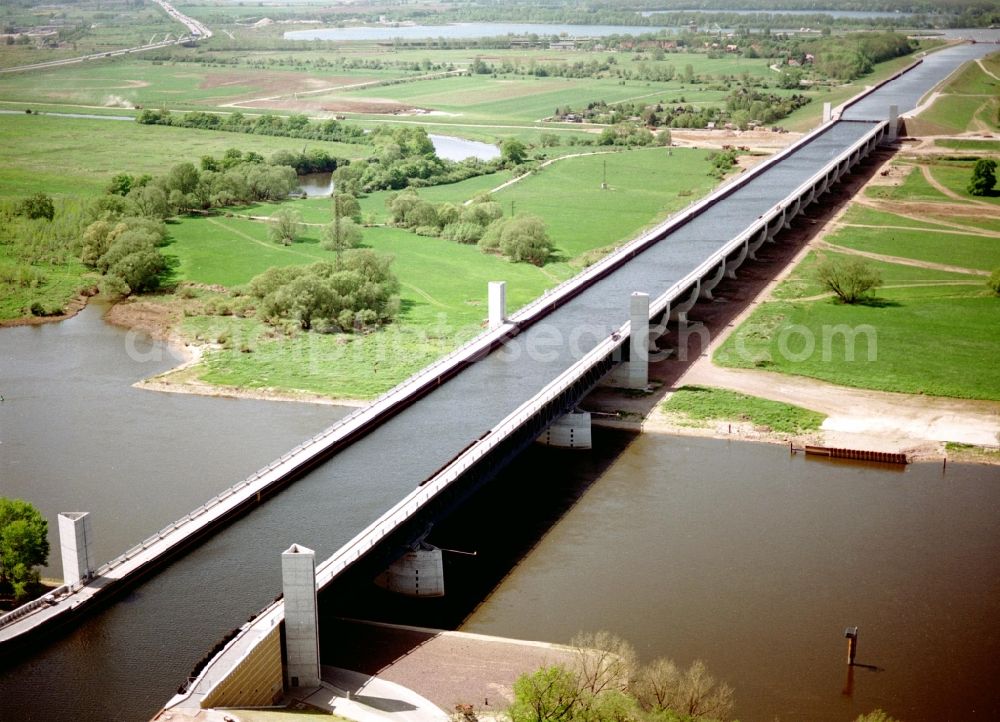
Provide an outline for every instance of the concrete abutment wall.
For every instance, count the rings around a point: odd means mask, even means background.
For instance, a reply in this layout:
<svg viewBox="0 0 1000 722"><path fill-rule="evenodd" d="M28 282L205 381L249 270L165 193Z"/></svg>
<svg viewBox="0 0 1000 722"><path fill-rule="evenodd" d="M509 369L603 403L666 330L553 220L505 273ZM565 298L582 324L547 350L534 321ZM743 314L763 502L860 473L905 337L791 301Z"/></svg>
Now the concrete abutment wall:
<svg viewBox="0 0 1000 722"><path fill-rule="evenodd" d="M271 706L283 697L283 673L281 643L281 625L276 625L258 644L248 651L239 664L221 678L201 702L201 708Z"/></svg>

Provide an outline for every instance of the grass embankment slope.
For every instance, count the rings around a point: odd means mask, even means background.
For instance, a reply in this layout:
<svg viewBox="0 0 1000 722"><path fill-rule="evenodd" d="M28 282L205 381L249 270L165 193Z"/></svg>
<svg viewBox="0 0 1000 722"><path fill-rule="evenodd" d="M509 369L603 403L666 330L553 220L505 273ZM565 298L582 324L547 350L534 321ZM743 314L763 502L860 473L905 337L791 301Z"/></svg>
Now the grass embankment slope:
<svg viewBox="0 0 1000 722"><path fill-rule="evenodd" d="M668 155L664 148L629 151L607 155L609 190L600 189L604 155L563 159L496 194L508 213L511 200L517 212L536 213L544 219L558 250L558 260L540 268L481 253L477 248L388 227L364 228L363 246L395 256L393 268L401 283L402 311L397 323L369 335L338 335L293 332L287 337L239 312L244 300L230 292L269 267L333 259L333 254L319 246L320 226L309 226L301 240L285 248L269 241L265 223L221 216L184 219L171 226L172 243L164 251L176 260L172 281L197 283L178 303L186 307L182 334L199 342L214 344L200 366L168 376L173 383L193 380L232 387L295 390L343 398L368 398L385 390L481 330L486 314L486 285L491 280L507 280L509 309L523 305L579 270L579 255L626 240L654 221L683 206L712 187L706 151L684 150ZM460 203L484 189L482 177L427 190L426 197ZM329 201L305 200L280 205L304 208L303 217L313 223L329 222ZM372 206L383 205L388 193L374 193L365 202ZM254 214L270 214L277 204L254 206Z"/></svg>
<svg viewBox="0 0 1000 722"><path fill-rule="evenodd" d="M994 53L976 62L969 63L948 82L939 92L933 103L919 115L915 122L907 121L907 130L912 134L927 135L994 132L998 131L998 113L1000 106L1000 53Z"/></svg>

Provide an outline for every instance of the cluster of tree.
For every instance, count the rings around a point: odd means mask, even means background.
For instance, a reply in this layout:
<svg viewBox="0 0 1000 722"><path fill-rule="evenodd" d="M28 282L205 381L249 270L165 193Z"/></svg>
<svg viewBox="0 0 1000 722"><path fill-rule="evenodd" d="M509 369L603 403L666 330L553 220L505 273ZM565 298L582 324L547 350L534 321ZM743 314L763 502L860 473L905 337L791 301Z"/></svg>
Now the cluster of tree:
<svg viewBox="0 0 1000 722"><path fill-rule="evenodd" d="M107 189L109 196L104 202L109 207L124 215L137 215L160 218L166 218L176 213L264 201L274 201L286 199L298 186L298 177L295 168L282 163L296 160L279 151L269 164L257 153L230 149L220 158L205 155L200 162L200 169L191 162L183 162L172 167L166 175L157 177L145 176L136 177L126 173L118 174L112 178Z"/></svg>
<svg viewBox="0 0 1000 722"><path fill-rule="evenodd" d="M801 43L798 48L803 59L807 53L813 56L812 67L813 73L821 77L842 80L852 80L870 72L875 64L911 53L913 49L911 42L905 35L891 32L885 33L855 33L844 36L832 37Z"/></svg>
<svg viewBox="0 0 1000 722"><path fill-rule="evenodd" d="M331 172L342 166L349 165L349 160L332 155L322 148L309 148L297 152L286 150L279 150L272 154L269 161L272 165L282 165L292 167L298 175L302 175L312 173Z"/></svg>
<svg viewBox="0 0 1000 722"><path fill-rule="evenodd" d="M633 121L623 121L603 129L597 141L597 145L608 145L634 147L651 145L656 140L664 144L670 144L670 135L668 130L656 137L645 126Z"/></svg>
<svg viewBox="0 0 1000 722"><path fill-rule="evenodd" d="M804 1L766 2L766 9L761 10L762 3L746 0L734 3L716 0L700 0L692 5L698 10L678 10L665 12L663 3L646 0L624 6L612 0L582 3L576 2L554 2L541 5L525 0L515 0L511 2L473 3L453 3L432 11L420 5L394 7L393 19L410 19L416 21L451 22L511 21L537 23L601 24L661 27L679 27L688 25L733 27L737 26L787 28L792 23L814 27L828 26L849 27L874 24L890 26L900 23L897 18L867 18L833 17L825 11L831 4ZM889 0L875 4L856 1L837 2L836 8L867 11L876 9L894 11L902 9L924 15L907 21L927 23L933 19L951 23L964 15L982 24L988 18L996 16L997 10L978 0L962 0L945 4L926 0L915 0L902 4ZM813 11L807 15L796 15L793 19L782 15L782 10ZM344 22L345 16L330 16L329 21ZM733 12L742 9L758 12L751 15ZM642 10L653 11L648 14L637 12ZM377 18L369 16L373 23Z"/></svg>
<svg viewBox="0 0 1000 722"><path fill-rule="evenodd" d="M457 163L437 157L433 144L423 128L381 125L370 133L370 141L375 145L375 153L364 162L339 167L333 174L336 187L357 196L379 190L397 190L408 187L421 187L458 182L473 177L496 172L501 164L495 161L484 162L472 157Z"/></svg>
<svg viewBox="0 0 1000 722"><path fill-rule="evenodd" d="M594 720L621 722L685 722L722 720L732 713L734 692L727 684L716 682L702 661L695 661L688 670L681 670L672 660L661 658L644 667L639 667L635 650L626 642L606 632L596 634L580 635L573 640L574 654L570 664L550 666L520 677L514 684L514 701L508 711L512 722L535 722L553 720L568 722L590 722Z"/></svg>
<svg viewBox="0 0 1000 722"><path fill-rule="evenodd" d="M726 97L726 109L729 114L729 121L744 130L751 120L761 124L769 124L786 117L796 110L811 102L811 98L800 94L781 96L771 93L766 93L753 87L740 86Z"/></svg>
<svg viewBox="0 0 1000 722"><path fill-rule="evenodd" d="M991 195L996 184L996 178L997 160L990 158L981 158L976 161L967 189L971 195L980 196L986 196Z"/></svg>
<svg viewBox="0 0 1000 722"><path fill-rule="evenodd" d="M0 497L0 595L11 596L18 602L30 594L31 587L39 582L38 567L48 564L49 545L47 534L47 521L31 504L22 500Z"/></svg>
<svg viewBox="0 0 1000 722"><path fill-rule="evenodd" d="M720 151L711 153L708 157L711 167L709 175L721 180L728 173L730 169L736 165L739 154L736 149L728 148Z"/></svg>
<svg viewBox="0 0 1000 722"><path fill-rule="evenodd" d="M135 119L140 124L175 126L251 134L298 138L310 140L351 143L366 143L366 135L361 127L343 123L334 119L312 122L304 114L294 114L288 117L270 114L248 117L239 111L226 115L196 111L185 113L173 113L165 109L158 110L144 109Z"/></svg>
<svg viewBox="0 0 1000 722"><path fill-rule="evenodd" d="M345 251L337 263L319 262L305 266L273 267L252 279L246 290L258 301L257 312L262 319L270 323L285 319L294 320L304 330L316 328L326 331L341 331L362 330L390 321L399 311L399 281L389 269L393 258L379 255L365 248Z"/></svg>
<svg viewBox="0 0 1000 722"><path fill-rule="evenodd" d="M83 264L101 274L101 292L112 297L156 290L160 281L160 275L166 268L166 261L159 249L165 242L166 228L161 220L145 217L112 217L108 214L86 226L79 243L79 256Z"/></svg>
<svg viewBox="0 0 1000 722"><path fill-rule="evenodd" d="M519 214L511 218L505 218L500 205L487 193L480 194L465 206L448 203L434 204L420 198L416 191L408 189L388 197L386 203L392 225L410 229L419 235L438 237L464 244L476 244L484 252L501 254L513 261L544 265L552 255L554 247L541 218L528 214Z"/></svg>
<svg viewBox="0 0 1000 722"><path fill-rule="evenodd" d="M577 121L613 125L625 122L640 123L647 128L703 128L712 122L729 122L741 129L746 129L753 122L764 125L773 123L810 102L810 98L802 94L780 95L765 92L752 84L741 84L729 92L725 99L725 106L696 106L679 101L661 100L655 103L631 102L609 104L602 100L589 102L586 107L576 110L568 106L556 108L554 119L565 121Z"/></svg>

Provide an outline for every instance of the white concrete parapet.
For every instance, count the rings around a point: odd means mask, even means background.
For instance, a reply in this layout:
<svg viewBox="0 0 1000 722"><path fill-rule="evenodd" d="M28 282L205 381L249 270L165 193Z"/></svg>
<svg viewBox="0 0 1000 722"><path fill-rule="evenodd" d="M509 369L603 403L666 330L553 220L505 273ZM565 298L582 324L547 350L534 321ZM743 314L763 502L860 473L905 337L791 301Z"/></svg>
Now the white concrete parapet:
<svg viewBox="0 0 1000 722"><path fill-rule="evenodd" d="M287 657L287 672L289 683L292 687L319 687L321 682L319 652L317 598L315 571L315 552L305 547L294 544L282 554L282 574L285 614L285 633Z"/></svg>

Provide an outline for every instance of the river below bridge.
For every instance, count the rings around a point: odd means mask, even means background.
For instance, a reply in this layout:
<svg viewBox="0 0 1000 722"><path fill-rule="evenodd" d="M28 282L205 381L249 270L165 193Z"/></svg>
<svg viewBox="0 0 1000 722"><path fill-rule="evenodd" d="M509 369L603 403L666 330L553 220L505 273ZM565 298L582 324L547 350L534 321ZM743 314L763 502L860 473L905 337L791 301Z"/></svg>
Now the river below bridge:
<svg viewBox="0 0 1000 722"><path fill-rule="evenodd" d="M595 453L575 455L535 448L494 487L494 498L473 512L480 539L463 532L468 548L482 548L481 538L500 540L520 523L519 509L540 499L547 524L569 510L466 621L465 630L565 642L580 630L609 629L634 642L645 660L666 654L685 665L697 657L736 688L737 714L744 720L846 720L877 705L908 721L997 718L998 693L992 677L1000 640L995 621L1000 614L1000 480L994 467L915 465L903 471L791 458L783 447L648 435L633 440L599 430ZM0 330L0 495L28 498L51 520L53 575L59 571L54 515L65 510L91 510L98 560L108 559L344 414L338 407L183 396L132 389L130 383L176 362L163 345L102 323L102 306L94 303L76 318L58 324ZM0 675L0 721L29 719L140 720L153 715L217 638L244 620L221 609L191 609L155 576L110 608ZM218 592L246 597L234 606L251 611L275 594L272 569L263 575L248 570L242 586ZM192 626L206 630L196 650L179 634L136 612L184 608ZM880 672L856 671L852 696L846 696L843 626L861 626L859 661L879 666ZM253 542L231 537L190 554L172 573L198 574L234 544ZM386 506L377 494L340 498L345 519L375 518ZM530 491L550 482L563 485L555 497ZM268 504L286 507L296 499L294 487ZM261 554L263 567L277 567L278 548Z"/></svg>

